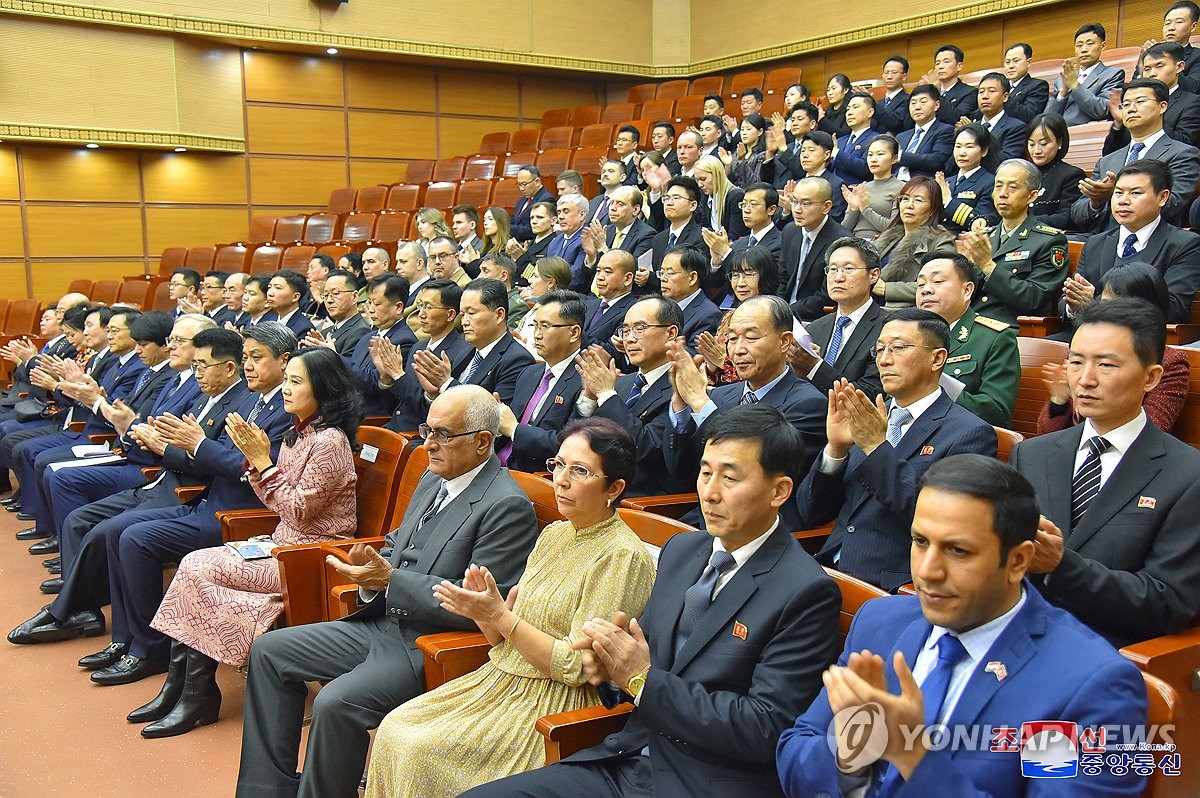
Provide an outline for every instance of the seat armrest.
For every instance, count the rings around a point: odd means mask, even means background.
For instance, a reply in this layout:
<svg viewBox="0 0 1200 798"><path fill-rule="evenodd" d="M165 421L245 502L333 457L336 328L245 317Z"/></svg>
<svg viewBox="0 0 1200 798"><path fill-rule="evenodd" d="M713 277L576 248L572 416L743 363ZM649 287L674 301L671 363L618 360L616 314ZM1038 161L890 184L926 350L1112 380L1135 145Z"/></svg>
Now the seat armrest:
<svg viewBox="0 0 1200 798"><path fill-rule="evenodd" d="M206 486L181 486L174 489L181 504L187 504L198 496L204 491Z"/></svg>
<svg viewBox="0 0 1200 798"><path fill-rule="evenodd" d="M416 641L417 648L424 654L426 688L431 690L451 680L475 670L486 662L492 646L481 632L473 632L454 631L418 637Z"/></svg>
<svg viewBox="0 0 1200 798"><path fill-rule="evenodd" d="M370 416L366 416L361 423L364 426L369 426L382 427L390 420L391 416L377 415L372 415Z"/></svg>
<svg viewBox="0 0 1200 798"><path fill-rule="evenodd" d="M698 506L699 500L697 493L681 493L655 496L647 496L632 498L627 498L622 501L623 506L633 509L641 510L679 519Z"/></svg>
<svg viewBox="0 0 1200 798"><path fill-rule="evenodd" d="M278 562L283 598L285 619L289 626L293 626L329 620L324 575L326 565L325 558L328 554L321 542L274 548L271 553Z"/></svg>
<svg viewBox="0 0 1200 798"><path fill-rule="evenodd" d="M627 721L627 715L633 711L633 704L623 703L612 709L596 706L545 716L537 720L536 728L544 737L547 765L557 762L564 758L601 742L606 736L622 729Z"/></svg>
<svg viewBox="0 0 1200 798"><path fill-rule="evenodd" d="M97 445L102 445L106 443L111 444L115 442L117 438L116 433L98 433L96 434L91 434L88 436L90 443Z"/></svg>
<svg viewBox="0 0 1200 798"><path fill-rule="evenodd" d="M73 421L68 424L68 430L72 432L82 432L85 426L86 422L82 421Z"/></svg>
<svg viewBox="0 0 1200 798"><path fill-rule="evenodd" d="M335 620L353 613L358 607L357 597L358 587L344 578L327 563L323 563L325 586L326 613L329 620ZM387 541L383 536L374 538L361 538L348 541L331 542L321 544L323 552L327 555L331 554L344 562L349 562L349 551L352 546L358 544L372 545L377 550Z"/></svg>
<svg viewBox="0 0 1200 798"><path fill-rule="evenodd" d="M215 516L221 525L222 538L224 542L243 541L255 536L272 534L280 520L278 515L266 509L225 510L216 512Z"/></svg>
<svg viewBox="0 0 1200 798"><path fill-rule="evenodd" d="M834 521L823 526L811 529L797 531L793 533L796 538L804 549L810 554L815 556L824 545L826 541L833 531Z"/></svg>
<svg viewBox="0 0 1200 798"><path fill-rule="evenodd" d="M141 472L144 478L152 481L163 471L163 467L157 467L149 466L141 469Z"/></svg>
<svg viewBox="0 0 1200 798"><path fill-rule="evenodd" d="M1064 326L1063 318L1057 316L1018 316L1018 335L1022 337L1042 338L1061 331Z"/></svg>

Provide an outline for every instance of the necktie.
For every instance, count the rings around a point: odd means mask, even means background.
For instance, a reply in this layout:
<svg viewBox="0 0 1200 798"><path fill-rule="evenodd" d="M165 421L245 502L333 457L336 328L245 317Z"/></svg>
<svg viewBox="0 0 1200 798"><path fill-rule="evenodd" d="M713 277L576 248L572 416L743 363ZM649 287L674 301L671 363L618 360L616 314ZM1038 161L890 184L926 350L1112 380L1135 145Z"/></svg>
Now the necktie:
<svg viewBox="0 0 1200 798"><path fill-rule="evenodd" d="M831 338L829 346L824 359L831 366L835 363L842 347L845 328L849 323L851 319L847 316L840 316L837 320Z"/></svg>
<svg viewBox="0 0 1200 798"><path fill-rule="evenodd" d="M1131 233L1126 238L1123 243L1121 254L1121 258L1130 258L1135 256L1136 252L1135 245L1137 241L1137 235Z"/></svg>
<svg viewBox="0 0 1200 798"><path fill-rule="evenodd" d="M746 386L746 391L743 395L739 403L741 405L750 405L757 404L760 400L756 394Z"/></svg>
<svg viewBox="0 0 1200 798"><path fill-rule="evenodd" d="M625 231L618 231L615 235L612 247L612 249L619 249L625 235Z"/></svg>
<svg viewBox="0 0 1200 798"><path fill-rule="evenodd" d="M667 243L667 247L670 248L674 247L677 241L677 235L673 232L669 234Z"/></svg>
<svg viewBox="0 0 1200 798"><path fill-rule="evenodd" d="M753 235L749 235L748 247L755 247L758 243L758 239Z"/></svg>
<svg viewBox="0 0 1200 798"><path fill-rule="evenodd" d="M902 438L902 427L913 420L913 416L908 410L897 405L893 405L889 412L888 427L886 438L887 442L895 448Z"/></svg>
<svg viewBox="0 0 1200 798"><path fill-rule="evenodd" d="M640 371L635 374L631 389L625 401L627 408L632 408L641 397L643 390L647 383L645 376Z"/></svg>
<svg viewBox="0 0 1200 798"><path fill-rule="evenodd" d="M804 265L808 257L811 246L811 240L806 230L802 235L802 241L799 259L796 267L793 287L789 301L793 303L797 301L799 289L801 284Z"/></svg>
<svg viewBox="0 0 1200 798"><path fill-rule="evenodd" d="M916 128L913 136L909 143L908 147L906 149L907 152L916 152L919 146L924 130L918 127Z"/></svg>
<svg viewBox="0 0 1200 798"><path fill-rule="evenodd" d="M712 602L713 593L721 575L730 570L736 563L732 555L723 550L716 550L711 555L709 563L697 581L685 593L683 606L676 631L674 650L676 658L701 618Z"/></svg>
<svg viewBox="0 0 1200 798"><path fill-rule="evenodd" d="M603 220L608 218L609 199L606 195L596 213L595 219L601 219Z"/></svg>
<svg viewBox="0 0 1200 798"><path fill-rule="evenodd" d="M261 414L266 404L264 396L260 395L251 411L251 412L247 420L248 423L253 424Z"/></svg>
<svg viewBox="0 0 1200 798"><path fill-rule="evenodd" d="M423 527L440 509L448 494L448 481L442 480L441 485L434 501L420 519L414 532L414 536L421 531Z"/></svg>
<svg viewBox="0 0 1200 798"><path fill-rule="evenodd" d="M155 372L150 369L144 369L136 382L134 390L130 396L136 395L145 385L148 380Z"/></svg>
<svg viewBox="0 0 1200 798"><path fill-rule="evenodd" d="M1130 146L1125 165L1128 165L1140 159L1140 154L1147 146L1141 142L1133 142Z"/></svg>
<svg viewBox="0 0 1200 798"><path fill-rule="evenodd" d="M1092 501L1100 490L1101 468L1101 455L1112 445L1102 436L1094 436L1087 441L1090 450L1083 463L1072 479L1072 531L1077 527Z"/></svg>
<svg viewBox="0 0 1200 798"><path fill-rule="evenodd" d="M589 321L588 326L589 328L593 326L600 320L610 307L608 302L603 299Z"/></svg>
<svg viewBox="0 0 1200 798"><path fill-rule="evenodd" d="M481 353L477 351L469 364L468 368L460 381L465 384L470 383L476 371L482 362L483 359Z"/></svg>
<svg viewBox="0 0 1200 798"><path fill-rule="evenodd" d="M520 424L527 424L534 415L539 404L548 391L549 387L554 375L550 368L546 368L544 374L535 391L531 396L520 418ZM510 439L497 453L502 465L507 466L513 447L513 443Z"/></svg>
<svg viewBox="0 0 1200 798"><path fill-rule="evenodd" d="M984 122L982 123L982 127L986 130L990 132L992 125L990 122Z"/></svg>

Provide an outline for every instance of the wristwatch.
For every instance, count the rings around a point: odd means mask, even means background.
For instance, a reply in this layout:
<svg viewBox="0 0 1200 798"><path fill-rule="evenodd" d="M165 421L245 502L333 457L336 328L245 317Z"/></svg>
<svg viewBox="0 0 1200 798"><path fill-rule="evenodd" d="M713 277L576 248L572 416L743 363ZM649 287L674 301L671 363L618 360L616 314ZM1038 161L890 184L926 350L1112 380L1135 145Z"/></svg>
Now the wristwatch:
<svg viewBox="0 0 1200 798"><path fill-rule="evenodd" d="M630 678L625 691L632 697L636 699L644 687L649 673L649 668L647 670Z"/></svg>

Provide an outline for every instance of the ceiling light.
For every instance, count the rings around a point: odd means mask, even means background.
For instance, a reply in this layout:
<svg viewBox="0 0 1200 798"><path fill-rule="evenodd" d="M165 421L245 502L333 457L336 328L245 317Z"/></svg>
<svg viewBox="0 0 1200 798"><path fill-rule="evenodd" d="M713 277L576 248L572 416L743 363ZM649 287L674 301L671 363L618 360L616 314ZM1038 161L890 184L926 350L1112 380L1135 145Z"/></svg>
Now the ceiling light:
<svg viewBox="0 0 1200 798"><path fill-rule="evenodd" d="M340 51L334 47L330 47L325 51L330 55L337 55Z"/></svg>
<svg viewBox="0 0 1200 798"><path fill-rule="evenodd" d="M90 142L85 145L87 149L98 149L100 145L94 142Z"/></svg>
<svg viewBox="0 0 1200 798"><path fill-rule="evenodd" d="M175 149L174 147L174 152L178 153L182 153L187 152L187 148L183 147L176 147Z"/></svg>

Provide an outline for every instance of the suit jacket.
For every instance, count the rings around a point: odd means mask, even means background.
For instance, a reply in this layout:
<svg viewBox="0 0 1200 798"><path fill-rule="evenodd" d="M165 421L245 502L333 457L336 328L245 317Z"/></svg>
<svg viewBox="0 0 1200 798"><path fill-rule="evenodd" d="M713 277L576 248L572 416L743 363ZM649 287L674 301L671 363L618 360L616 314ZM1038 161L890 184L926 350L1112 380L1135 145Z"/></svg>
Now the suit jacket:
<svg viewBox="0 0 1200 798"><path fill-rule="evenodd" d="M47 342L34 357L24 363L14 366L11 386L0 399L0 410L12 409L21 398L20 393L27 393L29 397L45 399L48 395L47 391L32 385L29 381L29 373L37 366L39 355L48 354L65 359L72 359L78 354L65 335L60 335L53 343Z"/></svg>
<svg viewBox="0 0 1200 798"><path fill-rule="evenodd" d="M507 461L509 469L529 472L544 471L546 460L555 455L558 449L558 435L565 427L573 414L581 389L581 377L571 363L548 392L538 411L524 424L518 423L512 438L512 450ZM534 363L522 371L515 385L511 407L519 423L546 371L545 363Z"/></svg>
<svg viewBox="0 0 1200 798"><path fill-rule="evenodd" d="M899 166L907 168L911 176L923 176L932 177L937 171L944 171L946 162L951 158L955 136L954 126L941 121L939 117L931 122L928 131L923 134L917 145L915 152L908 152L909 145L916 133L915 127L900 134L898 138L901 152Z"/></svg>
<svg viewBox="0 0 1200 798"><path fill-rule="evenodd" d="M749 233L744 223L740 205L744 197L744 190L731 184L726 194L723 205L721 223L731 241L741 238ZM712 229L711 215L712 203L712 198L702 194L696 216L702 227Z"/></svg>
<svg viewBox="0 0 1200 798"><path fill-rule="evenodd" d="M819 318L825 314L824 308L832 303L828 295L824 270L829 247L834 241L853 234L832 218L828 218L810 245L808 256L802 264L799 259L803 244L803 230L797 225L791 224L784 230L782 238L779 289L779 295L790 303L794 294L793 313L802 320L807 321Z"/></svg>
<svg viewBox="0 0 1200 798"><path fill-rule="evenodd" d="M428 407L423 390L412 367L413 360L417 351L429 349L430 339L426 339L411 347L405 363L405 374L397 381L391 384L387 390L395 404L391 417L385 425L388 429L401 432L414 431L425 421ZM450 362L452 373L457 373L474 355L476 349L463 339L457 330L452 330L431 352L438 357L445 353Z"/></svg>
<svg viewBox="0 0 1200 798"><path fill-rule="evenodd" d="M1061 76L1056 79L1046 107L1046 111L1061 114L1069 126L1110 119L1108 97L1113 90L1120 88L1125 81L1125 70L1099 62L1093 68L1085 81L1079 81L1075 89L1068 93L1065 98L1058 96L1064 85Z"/></svg>
<svg viewBox="0 0 1200 798"><path fill-rule="evenodd" d="M911 424L895 449L885 441L868 455L852 446L845 467L831 474L821 473L819 457L789 501L803 520L802 528L818 527L836 518L835 529L817 556L819 562L832 566L839 551L838 569L892 592L911 580L909 560L911 524L921 476L934 462L954 454L975 453L993 457L997 450L997 436L990 426L943 394Z"/></svg>
<svg viewBox="0 0 1200 798"><path fill-rule="evenodd" d="M356 314L339 327L328 331L326 336L334 342L336 352L344 357L353 353L358 342L372 329L361 314Z"/></svg>
<svg viewBox="0 0 1200 798"><path fill-rule="evenodd" d="M889 133L896 135L913 128L915 124L909 112L909 103L911 95L902 88L894 97L890 98L885 97L877 101L872 127L882 133Z"/></svg>
<svg viewBox="0 0 1200 798"><path fill-rule="evenodd" d="M529 217L532 206L539 202L547 201L554 202L554 197L543 185L532 199L522 196L517 200L514 211L510 220L510 232L512 236L520 241L528 241L534 238L530 223Z"/></svg>
<svg viewBox="0 0 1200 798"><path fill-rule="evenodd" d="M608 208L610 199L606 191L593 198L589 202L589 208L587 216L585 219L585 226L590 225L592 221L598 218L602 225L609 225Z"/></svg>
<svg viewBox="0 0 1200 798"><path fill-rule="evenodd" d="M996 223L998 219L992 197L996 176L981 167L968 177L964 179L961 174L956 174L949 178L952 197L942 214L946 227L954 233L969 229L976 218L983 218L990 224Z"/></svg>
<svg viewBox="0 0 1200 798"><path fill-rule="evenodd" d="M937 119L951 126L955 125L961 117L972 117L978 109L977 100L977 87L965 83L959 80L950 89L940 92L941 96L939 108L937 112Z"/></svg>
<svg viewBox="0 0 1200 798"><path fill-rule="evenodd" d="M671 248L668 243L671 234L669 225L655 234L651 241L652 263L652 269L655 273L661 266L666 251ZM676 246L690 245L702 248L706 247L703 237L702 226L694 221L689 221L680 231L675 242ZM640 288L635 285L635 290L640 294L653 293L658 291L659 282L656 276L652 272L645 286Z"/></svg>
<svg viewBox="0 0 1200 798"><path fill-rule="evenodd" d="M418 521L433 505L443 479L428 470L418 484L400 526L387 535L385 547L379 552L394 565L388 588L346 620L370 619L385 616L399 624L402 636L415 650L415 638L435 631L476 629L473 621L442 609L431 587L447 579L461 585L462 575L471 563L485 563L504 593L519 581L539 531L531 502L493 455L466 489L428 520L419 556L414 560L404 560L404 550L417 531ZM413 654L419 664L421 654Z"/></svg>
<svg viewBox="0 0 1200 798"><path fill-rule="evenodd" d="M370 341L379 332L372 328L359 339L349 357L343 356L347 366L362 392L364 401L364 415L391 414L395 406L395 397L388 391L380 387L380 375L373 362L370 353ZM388 330L386 337L393 345L401 347L401 354L406 357L416 340L415 335L406 323L398 322Z"/></svg>
<svg viewBox="0 0 1200 798"><path fill-rule="evenodd" d="M257 400L257 394L252 394L244 380L238 380L221 398L201 422L201 426L207 439L216 443L223 435L228 414L238 409L250 394ZM161 458L163 467L174 473L194 480L193 484L207 484L212 480L214 472L210 466L218 460L206 460L199 463L183 450L173 445L167 445ZM199 389L196 385L197 392L188 412L198 417L207 403L209 396L199 393ZM226 436L226 446L232 447ZM203 442L199 448L206 448ZM281 398L278 405L282 407ZM194 379L189 382L195 385ZM159 412L167 412L164 408Z"/></svg>
<svg viewBox="0 0 1200 798"><path fill-rule="evenodd" d="M298 308L288 319L284 325L295 334L298 340L302 340L309 331L315 328L311 321ZM276 311L272 310L267 312L258 323L273 321L279 322L280 317Z"/></svg>
<svg viewBox="0 0 1200 798"><path fill-rule="evenodd" d="M144 417L155 404L158 396L170 380L178 377L178 373L171 369L169 363L165 363L157 371L151 372L139 389L132 390L129 395L124 401L138 416ZM141 375L147 372L142 370L137 381L141 382Z"/></svg>
<svg viewBox="0 0 1200 798"><path fill-rule="evenodd" d="M1169 94L1167 108L1163 117L1163 126L1169 136L1185 144L1194 145L1194 141L1200 134L1200 96L1179 88ZM1103 145L1102 153L1107 154L1129 145L1132 138L1127 128L1116 130L1110 129Z"/></svg>
<svg viewBox="0 0 1200 798"><path fill-rule="evenodd" d="M880 133L869 128L859 134L851 145L851 139L855 137L851 134L839 137L837 141L837 154L830 166L830 170L840 178L846 185L856 185L862 182L871 180L872 176L867 166L866 161L867 150L870 143Z"/></svg>
<svg viewBox="0 0 1200 798"><path fill-rule="evenodd" d="M1027 76L1011 88L1008 101L1005 105L1005 112L1026 123L1045 111L1049 98L1049 84L1044 79Z"/></svg>
<svg viewBox="0 0 1200 798"><path fill-rule="evenodd" d="M145 412L139 414L140 418L155 417L167 413L182 417L196 404L202 393L193 376L176 389L173 382L179 374L168 366L163 369L168 375L166 383L158 393L152 406ZM123 437L118 443L125 452L127 464L139 466L162 465L162 458L135 444ZM221 415L222 427L225 416ZM236 403L227 408L227 413Z"/></svg>
<svg viewBox="0 0 1200 798"><path fill-rule="evenodd" d="M582 231L577 231L569 240L563 233L557 233L547 246L545 252L546 256L561 257L571 265L573 276L570 289L582 293L589 293L592 276L589 270L585 268L585 259L586 255L582 247Z"/></svg>
<svg viewBox="0 0 1200 798"><path fill-rule="evenodd" d="M1081 169L1061 159L1044 167L1039 167L1042 188L1038 197L1029 207L1028 213L1047 225L1062 230L1072 230L1071 210L1074 203L1082 196L1077 184L1088 175Z"/></svg>
<svg viewBox="0 0 1200 798"><path fill-rule="evenodd" d="M1040 222L1030 216L1001 244L1002 223L994 226L988 234L996 266L988 277L978 282L973 300L974 307L987 316L1015 324L1019 315L1054 315L1056 302L1067 274L1068 251L1066 237L1061 231Z"/></svg>
<svg viewBox="0 0 1200 798"><path fill-rule="evenodd" d="M777 528L714 598L676 658L674 640L686 590L699 579L714 548L710 536L700 533L677 534L664 545L653 591L639 622L649 643L651 666L639 703L623 729L564 762L597 762L637 756L646 745L654 795L706 798L774 798L782 795L774 768L777 737L820 689L820 674L834 656L840 592L783 527ZM609 705L631 700L626 694L605 688L600 697Z"/></svg>
<svg viewBox="0 0 1200 798"><path fill-rule="evenodd" d="M689 348L695 351L697 338L704 331L714 334L724 314L702 291L683 309L684 328L680 333L685 339Z"/></svg>
<svg viewBox="0 0 1200 798"><path fill-rule="evenodd" d="M834 380L846 378L872 398L883 392L878 371L876 360L870 353L876 342L888 315L880 306L872 302L858 323L843 341L835 362L831 365L822 360L810 381L821 392L826 393L833 388ZM807 324L808 333L823 353L827 353L838 314L836 310Z"/></svg>
<svg viewBox="0 0 1200 798"><path fill-rule="evenodd" d="M675 477L666 467L664 456L664 442L670 431L670 420L668 410L672 396L669 375L665 374L653 383L646 387L637 401L629 408L625 403L633 388L635 375L627 374L618 378L614 387L615 394L599 405L594 415L615 421L631 433L637 446L637 460L635 476L630 482L626 495L631 496L662 495L695 490L695 478Z"/></svg>
<svg viewBox="0 0 1200 798"><path fill-rule="evenodd" d="M224 327L225 324L233 322L237 315L227 306L223 305L211 313L204 313L208 316L220 327Z"/></svg>
<svg viewBox="0 0 1200 798"><path fill-rule="evenodd" d="M1150 236L1145 248L1129 260L1151 263L1163 274L1170 296L1170 310L1167 323L1187 323L1190 317L1192 302L1200 285L1200 235L1161 222ZM1098 284L1104 274L1116 264L1120 228L1115 228L1103 234L1091 236L1085 244L1076 270L1094 284Z"/></svg>
<svg viewBox="0 0 1200 798"><path fill-rule="evenodd" d="M582 348L597 344L608 350L614 349L610 340L624 320L625 315L638 299L630 292L617 300L607 308L603 314L595 318L600 305L599 299L590 295L584 300L587 312Z"/></svg>
<svg viewBox="0 0 1200 798"><path fill-rule="evenodd" d="M1195 535L1195 520L1200 512L1200 486L1195 479L1200 453L1148 423L1121 458L1075 529L1071 524L1071 482L1084 425L1028 439L1012 450L1009 463L1033 483L1041 512L1062 531L1066 543L1062 561L1051 574L1033 579L1050 601L1066 609L1117 646L1183 630L1200 611L1200 536Z"/></svg>
<svg viewBox="0 0 1200 798"><path fill-rule="evenodd" d="M115 354L112 363L97 380L105 395L111 403L119 400L128 403L141 376L147 368L137 355L133 353L126 363L121 364ZM83 431L79 436L110 432L114 429L101 414L93 414L89 411ZM77 421L85 419L77 412L72 419Z"/></svg>
<svg viewBox="0 0 1200 798"><path fill-rule="evenodd" d="M1004 159L1025 159L1028 138L1026 133L1027 123L1012 116L1005 110L1004 114L990 127L989 131L995 140L1000 144ZM973 116L974 121L983 123L982 112L977 112Z"/></svg>
<svg viewBox="0 0 1200 798"><path fill-rule="evenodd" d="M606 223L606 244L611 249L615 248L632 254L635 261L651 249L653 238L656 233L655 229L640 218L635 218L623 238L619 247L613 247L616 236L616 226Z"/></svg>
<svg viewBox="0 0 1200 798"><path fill-rule="evenodd" d="M525 368L534 363L534 357L506 330L496 344L475 370L467 384L479 385L491 393L498 393L501 402L511 407L517 379ZM462 382L475 353L473 352L451 381L451 387ZM424 409L429 409L427 400Z"/></svg>
<svg viewBox="0 0 1200 798"><path fill-rule="evenodd" d="M1072 617L1050 605L1026 582L1024 586L1025 603L987 651L987 659L1005 665L1003 679L978 666L973 670L945 722L951 728L992 729L1019 728L1031 718L1061 719L1094 728L1107 724L1140 725L1146 723L1146 689L1138 669ZM1026 779L1021 775L1018 740L1008 752L981 753L975 747L948 745L927 752L910 777L893 795L950 795L963 798L1037 796L1140 795L1144 778L1131 774L1115 776L1106 768L1095 778ZM911 667L933 628L922 615L918 597L896 596L867 602L855 615L839 663L845 666L851 653L865 649L882 654L888 692L899 694L899 683L892 667L893 652L900 650ZM833 717L825 690L791 728L782 733L778 750L778 773L787 796L840 795L837 766L826 735ZM882 779L886 761L871 765L873 782Z"/></svg>

